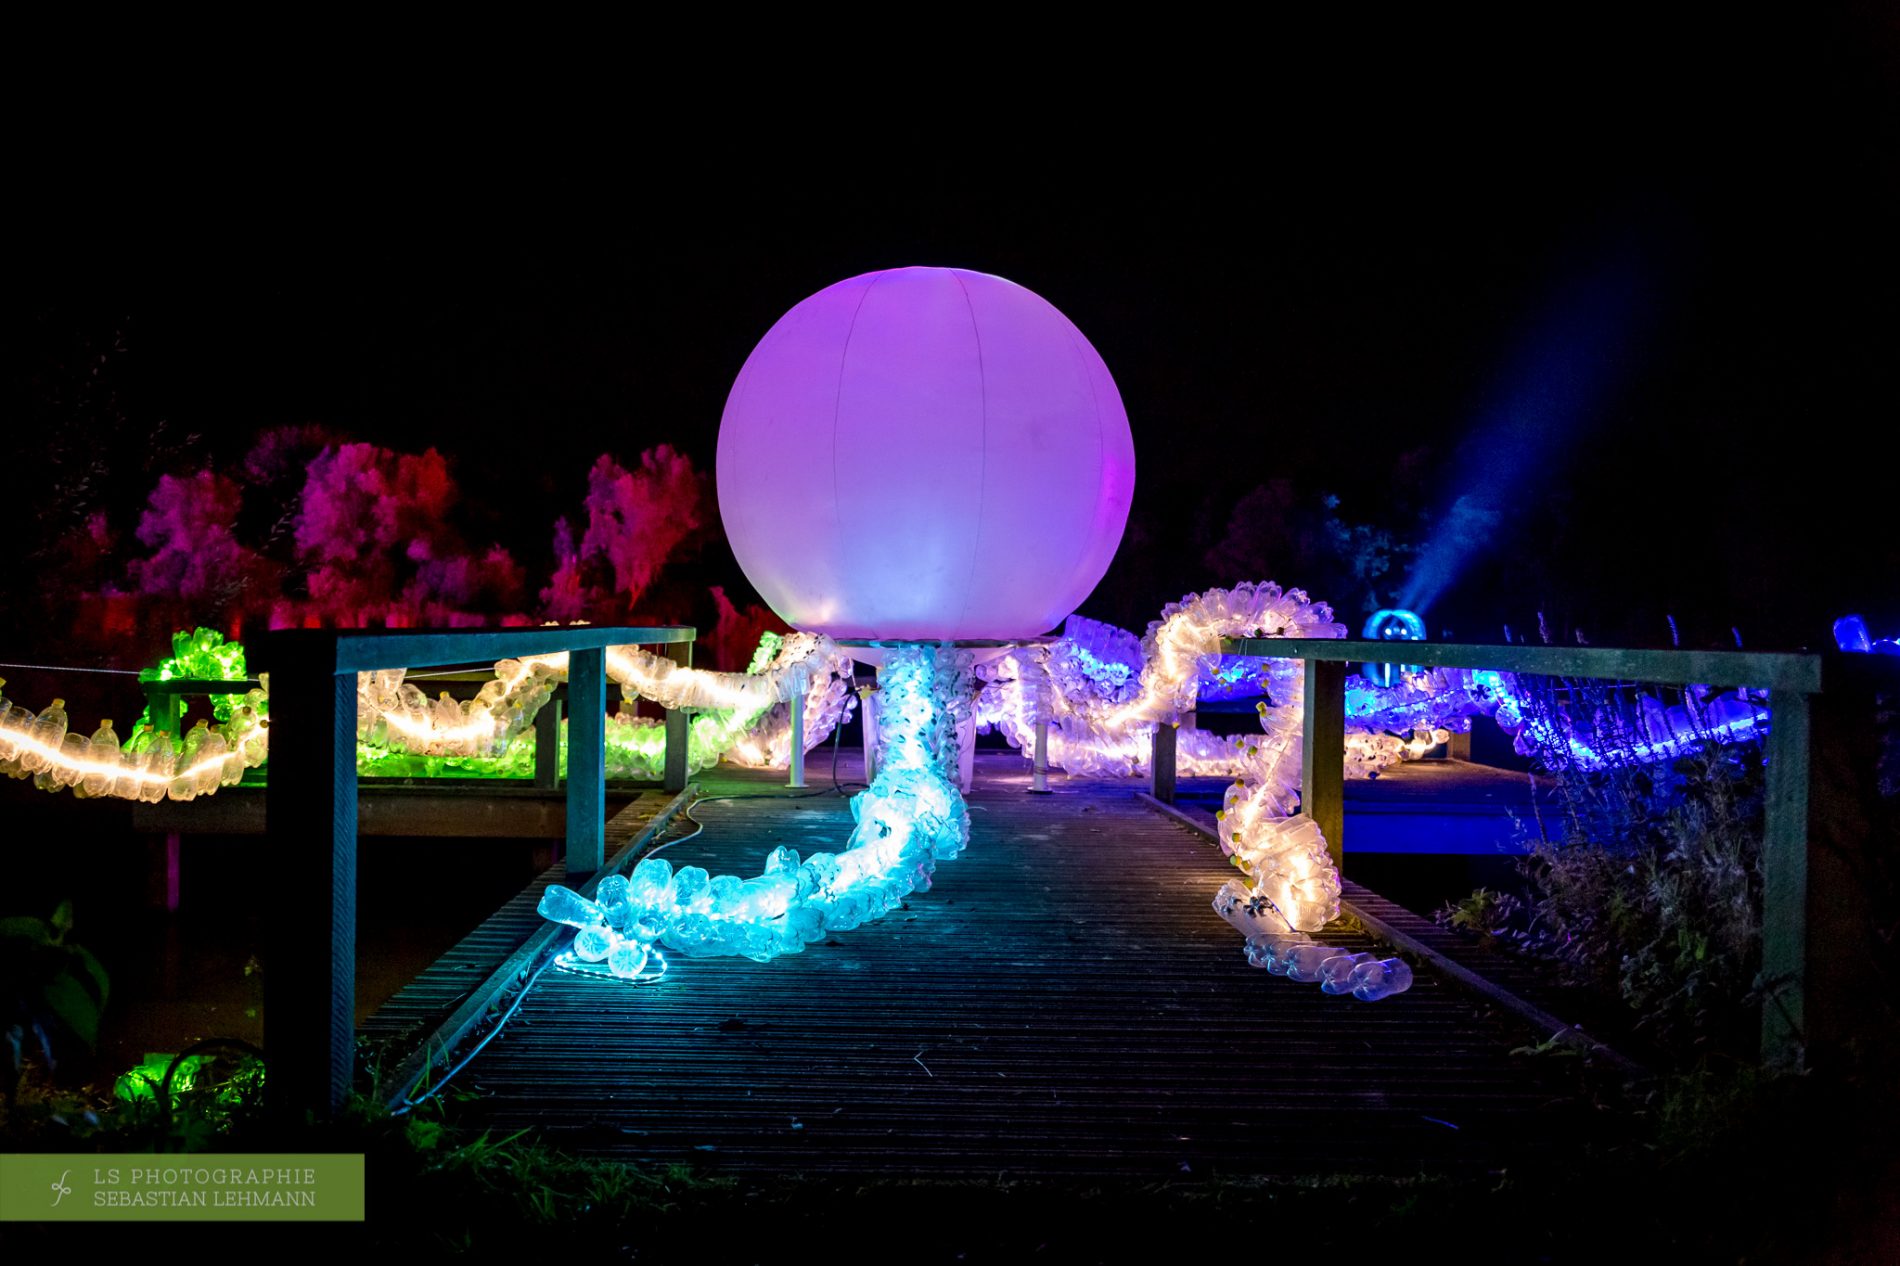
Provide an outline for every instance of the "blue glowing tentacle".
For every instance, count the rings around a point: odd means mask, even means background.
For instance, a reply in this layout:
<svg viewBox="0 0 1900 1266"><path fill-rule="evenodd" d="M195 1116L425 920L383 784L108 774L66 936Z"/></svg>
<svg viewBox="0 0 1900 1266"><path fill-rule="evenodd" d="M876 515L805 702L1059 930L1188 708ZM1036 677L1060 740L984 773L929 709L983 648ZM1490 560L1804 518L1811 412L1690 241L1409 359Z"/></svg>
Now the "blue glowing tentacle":
<svg viewBox="0 0 1900 1266"><path fill-rule="evenodd" d="M646 947L656 942L685 956L739 955L763 962L881 916L914 891L928 888L937 862L957 857L969 839L969 815L957 783L958 717L968 706L969 656L948 646L892 648L882 674L879 728L882 757L874 783L850 802L855 824L845 851L802 859L792 848L774 849L759 877L712 876L697 866L675 870L665 859L648 858L626 880L604 879L595 902L562 887L549 887L539 906L544 917L577 927L576 954L607 963L611 973L636 980L647 964ZM615 969L616 952L627 971Z"/></svg>

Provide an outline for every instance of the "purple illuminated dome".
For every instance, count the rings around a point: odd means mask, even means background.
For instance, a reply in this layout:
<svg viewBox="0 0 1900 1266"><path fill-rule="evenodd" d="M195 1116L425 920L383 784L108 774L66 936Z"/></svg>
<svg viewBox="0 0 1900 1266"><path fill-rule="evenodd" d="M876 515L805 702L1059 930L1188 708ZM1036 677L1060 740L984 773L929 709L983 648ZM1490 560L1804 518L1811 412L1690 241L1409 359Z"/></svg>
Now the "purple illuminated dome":
<svg viewBox="0 0 1900 1266"><path fill-rule="evenodd" d="M1135 479L1132 437L1118 391L1099 354L1064 315L1036 294L1003 278L957 269L916 267L864 274L835 284L800 302L776 323L750 354L729 395L719 434L716 475L721 516L741 568L770 606L793 627L843 637L890 639L1006 639L1039 635L1054 629L1084 600L1105 572L1123 533Z"/></svg>

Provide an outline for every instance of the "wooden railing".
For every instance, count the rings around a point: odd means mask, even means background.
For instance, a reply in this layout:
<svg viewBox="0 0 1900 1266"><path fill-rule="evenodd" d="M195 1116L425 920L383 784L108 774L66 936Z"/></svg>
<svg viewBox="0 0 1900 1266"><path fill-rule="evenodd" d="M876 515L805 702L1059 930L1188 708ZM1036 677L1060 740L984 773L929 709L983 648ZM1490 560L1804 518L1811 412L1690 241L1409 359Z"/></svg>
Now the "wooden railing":
<svg viewBox="0 0 1900 1266"><path fill-rule="evenodd" d="M349 1091L353 1077L357 874L356 676L359 672L458 665L561 652L568 653L568 766L566 800L566 863L570 877L590 876L603 865L605 814L606 647L655 644L688 664L696 631L689 627L576 627L487 631L284 631L267 634L254 645L253 667L270 676L270 771L267 784L265 861L253 901L264 928L265 1027L269 1059L268 1096L276 1109L292 1114L335 1111ZM686 765L685 713L667 713L667 784L684 786ZM418 881L415 901L431 900L420 876L391 875L393 882Z"/></svg>
<svg viewBox="0 0 1900 1266"><path fill-rule="evenodd" d="M1651 684L1750 687L1768 690L1770 717L1764 748L1766 795L1762 864L1762 1050L1765 1061L1796 1066L1817 1051L1838 1047L1853 1030L1856 983L1865 977L1854 969L1871 930L1864 876L1872 848L1894 844L1873 839L1875 731L1875 695L1900 691L1900 659L1870 655L1662 650L1313 639L1228 639L1223 653L1305 661L1302 806L1323 830L1336 865L1343 861L1345 683L1350 664L1362 662L1409 664ZM1151 769L1153 796L1171 804L1175 791L1175 733L1163 725L1155 733Z"/></svg>

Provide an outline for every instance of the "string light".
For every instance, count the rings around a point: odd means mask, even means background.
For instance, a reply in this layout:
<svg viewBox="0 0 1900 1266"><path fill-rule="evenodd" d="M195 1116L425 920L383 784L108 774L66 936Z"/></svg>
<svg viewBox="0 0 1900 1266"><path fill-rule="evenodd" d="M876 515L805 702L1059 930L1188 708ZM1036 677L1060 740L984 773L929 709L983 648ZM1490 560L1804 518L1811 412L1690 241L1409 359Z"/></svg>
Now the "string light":
<svg viewBox="0 0 1900 1266"><path fill-rule="evenodd" d="M852 660L828 638L814 634L768 635L746 674L691 669L636 647L608 648L607 670L626 695L699 712L688 726L689 769L705 769L735 750L743 764L767 765L790 759L789 699L798 691L806 697L806 746L821 744L851 713ZM227 719L214 729L202 721L181 741L143 720L123 749L108 722L89 741L69 733L62 700L36 715L0 699L0 772L33 778L42 789L148 801L189 800L241 781L244 771L263 764L268 754L267 679L232 708L228 696L214 696ZM360 764L370 766L410 757L432 762L524 761L526 753L513 741L528 728L566 674L568 657L564 653L501 661L473 700L429 699L398 669L358 674L357 725ZM175 657L141 676L153 680L242 678L243 648L201 630L175 638ZM616 716L608 730L608 763L616 777L654 777L664 765L665 728L656 722Z"/></svg>

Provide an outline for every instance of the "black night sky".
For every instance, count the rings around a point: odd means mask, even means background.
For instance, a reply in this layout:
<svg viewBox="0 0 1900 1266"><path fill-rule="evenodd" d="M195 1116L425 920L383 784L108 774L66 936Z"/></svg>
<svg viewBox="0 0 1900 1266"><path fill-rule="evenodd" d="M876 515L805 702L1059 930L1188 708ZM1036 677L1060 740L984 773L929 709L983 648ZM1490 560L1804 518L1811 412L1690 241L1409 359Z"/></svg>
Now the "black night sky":
<svg viewBox="0 0 1900 1266"><path fill-rule="evenodd" d="M36 432L80 425L57 385L76 347L122 338L114 392L132 433L165 423L179 469L236 460L262 427L313 422L389 447L449 454L477 529L545 572L550 522L576 505L590 461L671 442L709 469L723 398L748 349L785 308L834 280L879 267L932 262L996 272L1038 290L1091 337L1119 382L1137 441L1136 509L1115 568L1086 610L1139 628L1166 599L1238 578L1208 563L1244 493L1281 479L1301 506L1335 494L1341 516L1422 544L1458 495L1476 495L1499 519L1429 614L1434 629L1477 641L1533 631L1541 609L1554 636L1665 645L1674 614L1686 644L1818 645L1834 615L1858 608L1885 634L1900 632L1900 545L1891 507L1900 331L1895 39L1873 8L1781 31L1523 33L1524 55L1307 59L1283 48L1217 96L1107 100L1094 94L996 119L922 120L899 141L817 127L801 113L746 128L679 124L555 138L490 119L379 127L309 119L261 144L127 127L91 137L46 133L30 142L27 224L12 231L17 311L25 323L8 482L40 516ZM1255 540L1270 577L1357 609L1300 569L1297 543ZM152 479L131 457L103 505L130 525Z"/></svg>

